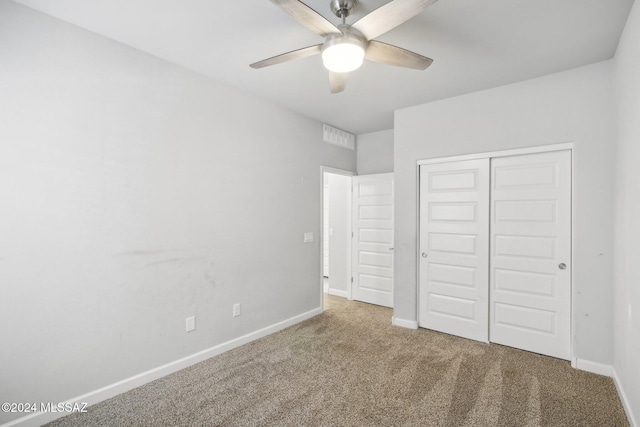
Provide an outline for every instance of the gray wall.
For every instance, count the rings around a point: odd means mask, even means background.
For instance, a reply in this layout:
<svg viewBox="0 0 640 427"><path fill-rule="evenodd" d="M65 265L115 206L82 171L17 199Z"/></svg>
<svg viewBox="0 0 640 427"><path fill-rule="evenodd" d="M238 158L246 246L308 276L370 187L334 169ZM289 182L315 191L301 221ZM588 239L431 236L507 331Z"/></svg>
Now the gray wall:
<svg viewBox="0 0 640 427"><path fill-rule="evenodd" d="M574 299L573 314L576 357L589 361L606 364L612 363L612 282L613 150L614 138L611 87L611 62L605 62L519 83L397 111L395 115L395 171L396 183L395 302L394 317L415 322L417 318L416 250L416 194L417 160L424 159L552 144L571 141L575 143L574 155L573 272Z"/></svg>
<svg viewBox="0 0 640 427"><path fill-rule="evenodd" d="M393 129L381 131L358 135L357 140L357 171L359 175L394 172L394 133Z"/></svg>
<svg viewBox="0 0 640 427"><path fill-rule="evenodd" d="M640 178L639 174L640 152L640 43L640 5L636 2L629 17L615 57L615 77L618 119L618 137L616 167L615 240L613 332L614 336L614 367L628 405L636 424L640 423L640 334L640 271L637 264L640 259Z"/></svg>
<svg viewBox="0 0 640 427"><path fill-rule="evenodd" d="M0 4L0 193L2 200L0 227L0 402L61 402L314 309L320 307L320 165L355 171L355 153L322 142L322 124L282 109L161 60L4 0ZM197 315L197 331L185 334L185 317ZM242 316L232 319L232 303L242 303ZM314 231L315 243L303 244L303 232ZM2 413L0 424L18 416Z"/></svg>

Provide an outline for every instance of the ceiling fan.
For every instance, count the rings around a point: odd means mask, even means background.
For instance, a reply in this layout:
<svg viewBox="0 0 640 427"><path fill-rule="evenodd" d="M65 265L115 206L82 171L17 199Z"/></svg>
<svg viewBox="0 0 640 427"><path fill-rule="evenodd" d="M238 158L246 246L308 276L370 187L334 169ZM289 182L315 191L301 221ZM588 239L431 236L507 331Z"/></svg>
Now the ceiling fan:
<svg viewBox="0 0 640 427"><path fill-rule="evenodd" d="M393 0L373 11L351 25L345 23L347 18L356 4L356 0L330 0L330 9L343 22L336 26L301 1L295 0L272 0L270 1L288 13L297 21L325 39L324 43L292 51L251 64L251 68L261 68L322 53L323 64L329 71L330 92L337 93L344 91L348 77L348 73L360 67L364 59L407 68L423 70L430 66L434 60L402 48L374 40L373 39L400 25L424 10L428 6L438 0Z"/></svg>

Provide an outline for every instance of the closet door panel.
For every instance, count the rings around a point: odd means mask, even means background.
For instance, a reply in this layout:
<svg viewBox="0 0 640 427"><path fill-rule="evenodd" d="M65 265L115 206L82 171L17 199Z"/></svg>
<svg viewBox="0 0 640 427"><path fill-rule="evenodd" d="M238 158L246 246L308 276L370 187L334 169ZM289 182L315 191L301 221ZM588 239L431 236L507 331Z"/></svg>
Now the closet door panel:
<svg viewBox="0 0 640 427"><path fill-rule="evenodd" d="M490 341L563 359L570 359L571 255L571 151L558 151L553 152L497 158L491 160L491 175L492 179L491 200Z"/></svg>
<svg viewBox="0 0 640 427"><path fill-rule="evenodd" d="M420 283L419 326L480 341L488 342L488 285L489 159L424 165L420 166L420 250L419 257Z"/></svg>

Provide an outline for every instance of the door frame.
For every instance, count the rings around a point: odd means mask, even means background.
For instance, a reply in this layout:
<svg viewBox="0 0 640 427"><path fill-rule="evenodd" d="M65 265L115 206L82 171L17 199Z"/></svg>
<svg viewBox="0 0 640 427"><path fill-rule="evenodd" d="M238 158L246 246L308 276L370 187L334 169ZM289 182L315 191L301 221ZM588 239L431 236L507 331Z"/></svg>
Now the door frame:
<svg viewBox="0 0 640 427"><path fill-rule="evenodd" d="M574 309L574 302L576 299L576 290L573 285L574 271L574 235L575 213L573 208L575 195L574 187L575 183L575 147L574 142L562 142L562 143L503 150L442 157L430 158L418 160L416 164L416 195L417 199L416 208L416 225L417 229L416 242L416 249L415 256L418 261L420 253L420 166L429 164L444 163L467 160L474 160L484 158L493 158L569 150L571 154L571 225L570 229L571 249L571 278L570 319L570 363L573 368L577 368L577 358L575 354L575 350L576 346L574 329L576 313ZM420 309L419 305L420 301L420 271L419 264L416 260L416 323L419 324Z"/></svg>
<svg viewBox="0 0 640 427"><path fill-rule="evenodd" d="M325 173L340 175L349 177L358 176L357 172L330 167L321 165L320 170L320 239L319 237L320 245L319 259L320 265L320 277L319 281L320 297L320 307L323 312L324 310L324 278L323 274L324 256L324 187L324 177ZM347 255L347 263L351 269L351 257L352 241L349 239ZM350 301L352 298L352 289L350 281L347 285L347 296ZM351 233L352 225L352 221L350 217L348 223L349 233ZM349 204L349 209L351 209L351 200Z"/></svg>

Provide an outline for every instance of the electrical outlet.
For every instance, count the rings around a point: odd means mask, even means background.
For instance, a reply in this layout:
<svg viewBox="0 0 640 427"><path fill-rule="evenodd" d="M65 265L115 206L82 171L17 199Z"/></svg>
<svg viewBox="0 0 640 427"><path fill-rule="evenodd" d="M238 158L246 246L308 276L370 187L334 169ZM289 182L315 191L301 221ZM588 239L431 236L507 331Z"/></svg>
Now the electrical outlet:
<svg viewBox="0 0 640 427"><path fill-rule="evenodd" d="M237 317L240 316L241 312L241 307L240 303L238 303L233 305L233 317Z"/></svg>
<svg viewBox="0 0 640 427"><path fill-rule="evenodd" d="M195 330L196 329L195 324L195 316L190 317L186 318L186 332L190 332Z"/></svg>

